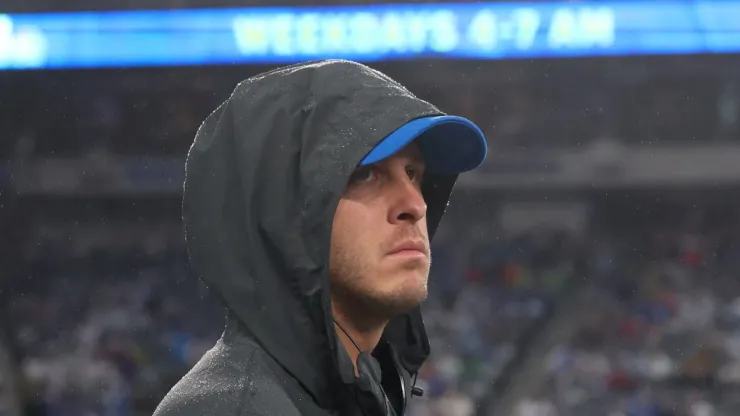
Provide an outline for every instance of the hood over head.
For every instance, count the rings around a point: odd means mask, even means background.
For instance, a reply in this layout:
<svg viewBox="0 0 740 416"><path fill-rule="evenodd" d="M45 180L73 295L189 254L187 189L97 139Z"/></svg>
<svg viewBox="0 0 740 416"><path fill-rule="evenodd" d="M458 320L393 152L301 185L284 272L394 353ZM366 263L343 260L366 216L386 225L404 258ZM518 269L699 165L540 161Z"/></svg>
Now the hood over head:
<svg viewBox="0 0 740 416"><path fill-rule="evenodd" d="M350 61L332 60L287 66L246 80L238 84L230 98L206 119L199 130L187 158L182 212L191 267L249 332L251 337L303 385L321 406L330 406L332 383L354 384L354 372L341 357L342 351L334 328L328 289L329 244L334 213L354 169L383 138L410 121L423 117L444 115L438 108L416 97L390 78L365 66ZM419 308L390 321L382 337L396 349L401 364L410 374L416 373L429 353L429 345ZM422 191L428 205L427 220L431 239L441 219L457 176L453 174L427 174Z"/></svg>

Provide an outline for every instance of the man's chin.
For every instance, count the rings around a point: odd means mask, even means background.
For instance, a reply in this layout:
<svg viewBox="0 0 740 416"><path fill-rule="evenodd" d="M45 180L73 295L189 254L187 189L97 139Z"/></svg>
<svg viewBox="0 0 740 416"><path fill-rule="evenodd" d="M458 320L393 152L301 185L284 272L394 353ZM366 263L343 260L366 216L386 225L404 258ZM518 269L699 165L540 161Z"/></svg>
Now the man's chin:
<svg viewBox="0 0 740 416"><path fill-rule="evenodd" d="M405 290L392 293L379 294L372 299L368 299L377 313L386 315L389 319L393 317L410 311L420 306L422 302L426 299L428 295L426 285L413 288L404 288Z"/></svg>
<svg viewBox="0 0 740 416"><path fill-rule="evenodd" d="M351 286L335 287L333 294L342 306L346 313L350 313L362 319L381 320L389 320L396 316L410 311L420 306L427 297L427 275L416 271L411 273L406 272L404 276L393 276L386 279L383 286L377 284L372 287Z"/></svg>

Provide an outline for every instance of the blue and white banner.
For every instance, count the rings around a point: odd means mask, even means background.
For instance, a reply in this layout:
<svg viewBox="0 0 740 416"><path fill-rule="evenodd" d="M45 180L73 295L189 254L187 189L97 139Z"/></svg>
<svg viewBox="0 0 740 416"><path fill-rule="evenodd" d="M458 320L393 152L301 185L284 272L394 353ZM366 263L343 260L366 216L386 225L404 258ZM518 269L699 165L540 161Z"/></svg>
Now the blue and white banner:
<svg viewBox="0 0 740 416"><path fill-rule="evenodd" d="M344 58L368 62L372 61L415 58L488 59L713 53L740 53L740 0L666 1L649 1L629 1L444 4L408 4L338 7L268 8L201 10L87 12L43 14L0 14L0 69L113 67L247 63L285 63L324 58Z"/></svg>

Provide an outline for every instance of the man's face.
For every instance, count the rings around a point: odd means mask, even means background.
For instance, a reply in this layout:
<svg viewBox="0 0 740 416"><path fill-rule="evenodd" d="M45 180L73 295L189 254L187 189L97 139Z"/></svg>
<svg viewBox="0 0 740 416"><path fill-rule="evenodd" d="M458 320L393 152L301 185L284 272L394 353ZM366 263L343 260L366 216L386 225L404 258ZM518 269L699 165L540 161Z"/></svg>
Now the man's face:
<svg viewBox="0 0 740 416"><path fill-rule="evenodd" d="M430 256L426 214L426 205L421 193L421 182L424 172L424 162L416 145L411 144L395 155L371 166L357 168L352 176L344 195L339 202L333 221L330 252L330 284L333 303L345 313L371 313L374 318L389 318L418 306L427 297L427 283L430 265Z"/></svg>

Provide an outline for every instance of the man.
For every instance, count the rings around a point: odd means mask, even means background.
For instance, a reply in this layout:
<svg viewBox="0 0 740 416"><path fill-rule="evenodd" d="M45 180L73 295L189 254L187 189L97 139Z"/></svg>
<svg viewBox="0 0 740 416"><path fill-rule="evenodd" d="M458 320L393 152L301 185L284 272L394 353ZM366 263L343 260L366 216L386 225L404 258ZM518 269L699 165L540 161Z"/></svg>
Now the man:
<svg viewBox="0 0 740 416"><path fill-rule="evenodd" d="M353 62L332 60L285 67L247 80L203 123L187 158L183 205L186 238L192 269L224 302L228 310L226 328L216 346L174 387L157 409L155 416L226 415L403 415L412 394L422 393L412 385L417 372L430 351L419 308L426 295L430 261L429 240L439 224L458 173L476 168L485 158L486 144L481 131L468 120L443 115L436 107L417 98L385 75Z"/></svg>

